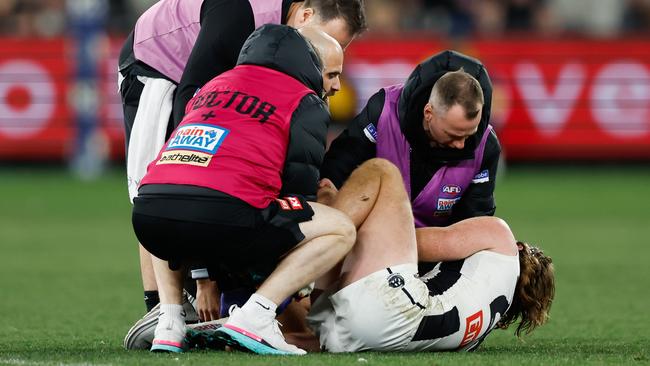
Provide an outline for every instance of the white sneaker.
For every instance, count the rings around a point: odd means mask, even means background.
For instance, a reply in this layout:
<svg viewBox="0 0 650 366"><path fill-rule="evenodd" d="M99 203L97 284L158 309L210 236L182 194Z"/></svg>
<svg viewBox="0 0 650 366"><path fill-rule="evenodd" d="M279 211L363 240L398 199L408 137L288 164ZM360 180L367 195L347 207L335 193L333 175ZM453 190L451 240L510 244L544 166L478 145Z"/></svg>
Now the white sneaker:
<svg viewBox="0 0 650 366"><path fill-rule="evenodd" d="M273 312L264 313L260 310L254 314L244 314L241 308L234 305L230 309L230 316L227 322L215 332L229 345L239 349L265 355L303 355L307 352L299 348L286 342Z"/></svg>
<svg viewBox="0 0 650 366"><path fill-rule="evenodd" d="M159 303L140 319L130 328L123 341L124 348L128 350L143 349L150 349L153 341L155 328L158 323L158 319L160 307Z"/></svg>
<svg viewBox="0 0 650 366"><path fill-rule="evenodd" d="M178 353L182 352L188 347L185 338L186 334L185 311L183 310L180 317L169 314L161 313L158 319L158 323L155 329L153 342L150 350L153 352L171 352Z"/></svg>
<svg viewBox="0 0 650 366"><path fill-rule="evenodd" d="M128 350L141 349L150 349L154 338L154 332L157 325L160 309L160 304L158 304L134 324L129 330L123 341L124 348ZM183 308L186 313L186 323L191 324L199 321L199 317L194 305L196 301L190 294L184 291L184 297Z"/></svg>

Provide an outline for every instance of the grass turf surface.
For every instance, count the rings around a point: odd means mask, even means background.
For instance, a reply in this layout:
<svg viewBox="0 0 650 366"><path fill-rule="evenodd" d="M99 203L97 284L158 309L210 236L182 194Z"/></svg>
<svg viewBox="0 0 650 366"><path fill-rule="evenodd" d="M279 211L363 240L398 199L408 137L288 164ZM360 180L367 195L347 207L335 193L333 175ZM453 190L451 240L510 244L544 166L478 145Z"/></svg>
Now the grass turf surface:
<svg viewBox="0 0 650 366"><path fill-rule="evenodd" d="M650 283L650 170L639 168L510 168L497 186L498 216L505 218L520 239L540 244L554 258L557 280L557 292L550 323L519 342L510 331L493 331L479 351L471 354L441 353L390 354L370 353L346 355L315 354L302 357L261 357L238 353L194 352L178 355L151 354L147 352L127 352L121 348L122 338L130 326L143 312L135 238L130 227L130 207L126 198L125 179L120 171L113 171L100 181L91 183L76 181L63 172L50 169L6 169L0 170L0 328L0 364L21 365L113 365L135 364L210 365L372 365L523 364L527 365L570 364L650 364L650 314L648 306Z"/></svg>

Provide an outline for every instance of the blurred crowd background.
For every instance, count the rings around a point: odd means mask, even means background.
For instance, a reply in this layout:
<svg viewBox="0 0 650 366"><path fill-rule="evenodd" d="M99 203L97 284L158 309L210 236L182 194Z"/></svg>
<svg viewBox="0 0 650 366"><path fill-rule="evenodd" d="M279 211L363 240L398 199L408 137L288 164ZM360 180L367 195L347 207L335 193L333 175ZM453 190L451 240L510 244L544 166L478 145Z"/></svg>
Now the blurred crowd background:
<svg viewBox="0 0 650 366"><path fill-rule="evenodd" d="M377 34L412 32L449 37L498 37L524 35L533 33L537 36L552 37L572 36L609 37L633 34L650 35L650 0L367 0L367 10L371 32ZM56 37L66 32L66 0L1 0L0 5L0 35L20 37ZM111 0L108 29L113 35L128 33L139 15L157 0ZM70 0L72 4L79 0Z"/></svg>

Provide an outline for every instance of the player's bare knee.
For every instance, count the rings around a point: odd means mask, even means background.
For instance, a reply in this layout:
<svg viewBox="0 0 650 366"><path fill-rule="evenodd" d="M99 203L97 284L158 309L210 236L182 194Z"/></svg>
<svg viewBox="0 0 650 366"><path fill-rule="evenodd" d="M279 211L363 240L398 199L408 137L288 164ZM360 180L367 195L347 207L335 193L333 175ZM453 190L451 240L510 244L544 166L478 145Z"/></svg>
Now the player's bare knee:
<svg viewBox="0 0 650 366"><path fill-rule="evenodd" d="M367 170L380 177L382 184L382 191L384 195L388 194L392 191L398 192L401 191L405 191L403 187L403 181L401 173L397 166L388 160L380 158L373 158L363 164ZM386 187L393 188L386 191Z"/></svg>
<svg viewBox="0 0 650 366"><path fill-rule="evenodd" d="M379 174L393 176L402 176L399 170L393 163L388 160L381 158L374 158L365 162L362 166L366 165L366 166Z"/></svg>

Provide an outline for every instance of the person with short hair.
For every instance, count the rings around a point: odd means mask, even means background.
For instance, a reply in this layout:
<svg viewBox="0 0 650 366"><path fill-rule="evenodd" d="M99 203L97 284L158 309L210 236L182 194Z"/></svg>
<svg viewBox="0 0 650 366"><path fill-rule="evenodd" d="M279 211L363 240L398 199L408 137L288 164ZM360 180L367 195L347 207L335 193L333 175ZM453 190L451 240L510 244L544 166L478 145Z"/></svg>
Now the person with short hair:
<svg viewBox="0 0 650 366"><path fill-rule="evenodd" d="M316 282L315 298L308 319L319 341L311 347L333 352L388 351L444 351L457 350L470 351L476 349L494 328L506 328L519 320L515 334L529 333L547 321L555 290L554 271L551 258L537 248L516 240L505 221L494 217L480 217L463 220L447 227L415 228L409 199L397 167L385 159L370 159L354 171L338 193L333 185L322 185L318 200L348 215L357 229L357 242L342 263ZM439 262L433 270L422 276L418 276L417 260Z"/></svg>
<svg viewBox="0 0 650 366"><path fill-rule="evenodd" d="M182 121L187 103L197 90L214 77L236 66L240 49L249 35L257 28L264 24L284 24L297 28L311 25L331 35L344 47L366 28L363 0L247 0L160 0L139 17L134 29L125 42L120 54L118 69L119 88L123 105L126 139L127 178L129 197L132 203L147 167L154 158L172 131ZM151 265L150 254L140 245L140 264L147 310L151 310L158 302L157 288Z"/></svg>
<svg viewBox="0 0 650 366"><path fill-rule="evenodd" d="M327 206L307 201L305 197L315 196L318 183L318 169L324 154L329 115L323 96L322 64L329 59L337 59L342 63L343 51L334 38L321 31L310 32L304 38L292 27L268 24L257 29L244 44L236 67L209 81L187 105L186 116L148 168L133 207L133 225L136 235L144 247L155 256L153 264L161 299L160 312L151 351L183 352L186 332L182 302L182 276L188 265L205 266L213 280L220 280L219 273L257 273L270 274L242 307L233 308L223 328L227 335L255 352L265 354L305 354L303 350L286 343L275 319L277 305L321 275L343 258L354 242L355 230L345 215ZM337 57L325 54L318 56L313 45L320 42L331 43L324 50L337 53Z"/></svg>
<svg viewBox="0 0 650 366"><path fill-rule="evenodd" d="M405 83L383 88L371 97L364 108L332 143L321 169L321 176L339 188L357 166L374 157L385 158L397 166L403 178L403 184L412 204L415 227L434 227L447 226L467 218L493 215L496 208L494 198L495 181L501 148L493 128L489 125L492 95L492 86L486 70L479 61L454 51L444 51L429 58L417 66ZM428 264L422 271L431 269Z"/></svg>

